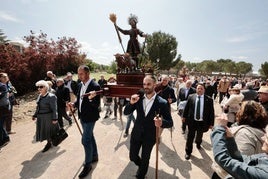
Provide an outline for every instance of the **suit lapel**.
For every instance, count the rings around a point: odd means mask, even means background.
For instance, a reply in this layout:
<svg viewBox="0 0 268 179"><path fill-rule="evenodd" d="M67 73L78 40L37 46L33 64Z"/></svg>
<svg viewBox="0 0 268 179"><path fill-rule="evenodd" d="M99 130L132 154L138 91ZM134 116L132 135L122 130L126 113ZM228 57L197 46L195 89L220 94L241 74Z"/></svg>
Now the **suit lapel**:
<svg viewBox="0 0 268 179"><path fill-rule="evenodd" d="M141 97L141 98L138 103L139 103L137 107L139 110L136 111L140 111L142 114L142 116L146 116L145 115L143 104L144 97Z"/></svg>
<svg viewBox="0 0 268 179"><path fill-rule="evenodd" d="M157 114L161 112L159 107L158 106L158 97L156 94L156 96L153 103L151 108L148 113L146 117L151 115L155 116Z"/></svg>

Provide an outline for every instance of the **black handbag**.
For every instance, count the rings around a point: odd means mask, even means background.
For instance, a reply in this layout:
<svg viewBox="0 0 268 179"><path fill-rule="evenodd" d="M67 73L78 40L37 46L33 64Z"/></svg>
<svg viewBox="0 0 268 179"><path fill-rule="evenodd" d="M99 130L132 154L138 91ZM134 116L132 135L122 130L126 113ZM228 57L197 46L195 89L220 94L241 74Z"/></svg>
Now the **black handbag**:
<svg viewBox="0 0 268 179"><path fill-rule="evenodd" d="M52 138L52 144L55 146L59 145L62 141L66 139L68 136L67 132L62 128L60 129L59 129L57 133Z"/></svg>

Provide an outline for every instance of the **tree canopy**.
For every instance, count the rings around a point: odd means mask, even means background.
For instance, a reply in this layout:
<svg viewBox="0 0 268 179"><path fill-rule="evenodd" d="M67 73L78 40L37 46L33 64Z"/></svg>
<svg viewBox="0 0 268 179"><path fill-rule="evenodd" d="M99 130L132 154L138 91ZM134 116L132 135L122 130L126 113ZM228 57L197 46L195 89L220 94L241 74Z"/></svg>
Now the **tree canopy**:
<svg viewBox="0 0 268 179"><path fill-rule="evenodd" d="M266 63L261 64L261 69L259 70L260 74L264 76L268 79L268 62L264 62Z"/></svg>
<svg viewBox="0 0 268 179"><path fill-rule="evenodd" d="M0 44L0 57L1 55L0 64L0 70L7 73L17 89L19 94L23 94L32 90L32 88L36 81L44 78L46 74L46 71L50 70L59 75L64 75L68 72L76 71L78 66L85 63L85 59L86 55L79 52L80 44L73 38L62 37L55 41L52 39L48 39L47 34L40 32L40 34L36 34L31 31L29 35L24 37L25 42L29 44L29 46L25 48L23 53L21 53L14 48L11 44Z"/></svg>
<svg viewBox="0 0 268 179"><path fill-rule="evenodd" d="M0 29L0 44L4 44L8 42L10 41L8 40L7 39L7 35L6 37L2 29Z"/></svg>
<svg viewBox="0 0 268 179"><path fill-rule="evenodd" d="M147 42L147 46L145 48L148 54L148 59L151 63L156 64L158 65L161 70L168 70L172 67L176 65L180 59L180 58L177 57L177 42L175 37L169 34L164 33L160 31L159 32L155 32L151 35L147 37L146 42Z"/></svg>

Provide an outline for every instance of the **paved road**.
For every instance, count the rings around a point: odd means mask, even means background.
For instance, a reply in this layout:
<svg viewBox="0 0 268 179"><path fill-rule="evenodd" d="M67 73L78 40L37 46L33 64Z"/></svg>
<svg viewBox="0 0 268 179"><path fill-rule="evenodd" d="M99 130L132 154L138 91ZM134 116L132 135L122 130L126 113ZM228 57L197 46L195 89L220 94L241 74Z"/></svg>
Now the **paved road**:
<svg viewBox="0 0 268 179"><path fill-rule="evenodd" d="M17 133L11 136L11 142L0 151L0 179L15 179L20 178L24 179L39 178L68 179L77 178L81 170L84 157L83 148L81 144L81 136L75 124L71 126L65 125L69 136L63 143L56 147L54 147L44 154L41 151L47 142L39 143L34 142L35 124L30 117L31 111L26 111L22 114L25 119L13 124L13 128ZM163 132L161 142L159 148L159 179L192 178L196 178L201 179L210 178L212 171L211 167L212 161L212 153L209 135L210 131L205 133L202 145L202 149L198 150L194 147L191 159L188 161L184 159L185 135L181 135L181 123L180 119L174 110L176 105L172 105L173 110L172 114L174 122L174 129L171 136L170 130L166 129ZM101 113L102 118L96 123L95 132L99 154L99 162L93 165L93 170L86 178L99 179L128 179L135 178L137 168L134 163L130 162L128 156L130 138L123 138L124 130L123 132L120 120L103 119L104 113ZM151 157L149 170L147 174L148 179L154 178L155 174L155 168L156 154L154 147ZM215 108L217 112L221 111L215 102ZM126 123L126 118L124 115L123 119L124 127Z"/></svg>

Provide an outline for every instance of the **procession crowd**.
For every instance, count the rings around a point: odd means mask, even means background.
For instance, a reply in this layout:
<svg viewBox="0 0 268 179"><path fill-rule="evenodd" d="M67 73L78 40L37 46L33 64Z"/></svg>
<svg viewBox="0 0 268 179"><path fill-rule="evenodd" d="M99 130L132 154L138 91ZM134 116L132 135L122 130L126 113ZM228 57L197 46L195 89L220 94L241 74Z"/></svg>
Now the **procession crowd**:
<svg viewBox="0 0 268 179"><path fill-rule="evenodd" d="M203 134L211 129L211 138L214 160L212 167L215 171L210 178L265 178L268 173L268 87L268 82L260 79L230 77L226 76L179 76L175 78L167 75L160 75L156 77L149 75L143 79L143 89L129 98L122 98L106 96L96 93L107 85L116 85L116 77L111 77L106 80L102 74L99 80L92 78L88 66L82 65L77 69L78 80L73 80L73 74L68 72L64 78L57 78L53 71L48 71L44 79L37 81L35 85L39 94L36 100L36 109L32 118L36 123L36 130L35 141L47 142L42 152L46 152L53 146L52 139L60 129L64 128L64 120L68 121L68 125L72 125L74 113L79 117L82 128L82 143L85 154L84 166L78 178L84 178L92 170L92 164L99 161L97 144L99 140L94 138L94 127L96 122L100 117L101 110L105 113L103 120L115 120L119 119L122 123L122 116L126 115L127 121L124 131L124 138L130 136L130 142L129 157L137 166L136 178L142 179L146 177L152 148L161 142L161 134L165 127L172 130L173 124L171 104L175 103L177 107L176 113L182 121L181 134L186 136L185 147L185 160L190 160L194 142L198 151L202 149L202 142ZM17 135L12 129L12 121L13 105L18 105L15 95L16 91L6 73L0 73L0 149L10 143L10 135ZM222 114L215 114L214 104L219 103L222 109ZM133 130L129 128L133 122Z"/></svg>

